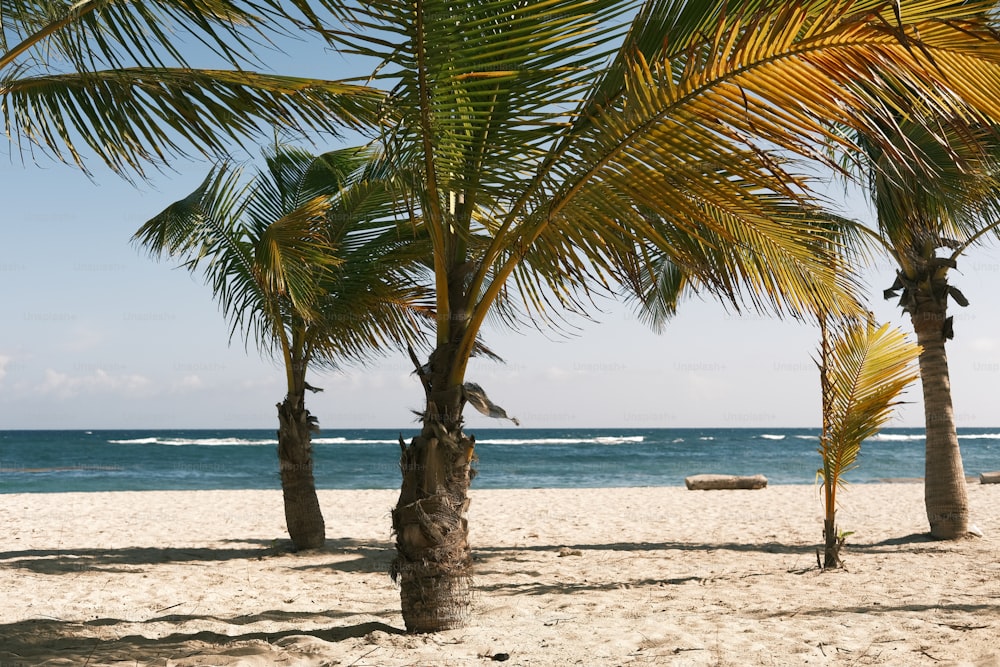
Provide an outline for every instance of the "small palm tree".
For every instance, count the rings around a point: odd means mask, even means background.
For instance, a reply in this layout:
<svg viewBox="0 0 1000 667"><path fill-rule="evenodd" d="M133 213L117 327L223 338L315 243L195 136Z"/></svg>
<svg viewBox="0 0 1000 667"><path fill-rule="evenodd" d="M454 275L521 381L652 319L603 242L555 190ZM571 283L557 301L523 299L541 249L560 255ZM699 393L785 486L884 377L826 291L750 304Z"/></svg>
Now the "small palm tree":
<svg viewBox="0 0 1000 667"><path fill-rule="evenodd" d="M191 272L201 268L233 329L256 341L260 349L283 360L288 393L278 407L278 452L287 526L292 542L300 549L322 547L326 535L315 487L310 436L318 423L305 407L305 391L319 391L306 381L307 370L315 366L333 367L363 359L390 346L413 342L423 329L430 301L417 280L425 254L422 244L399 234L392 218L393 200L385 184L358 174L372 157L366 150L346 149L315 157L301 150L283 147L266 156L266 168L248 186L238 186L238 170L217 168L195 192L165 209L139 229L134 239L154 256L169 255L181 259Z"/></svg>
<svg viewBox="0 0 1000 667"><path fill-rule="evenodd" d="M836 525L837 490L845 484L844 475L855 467L863 440L874 436L890 418L900 393L919 376L915 363L921 348L907 340L902 332L886 324L877 328L873 322L849 322L837 327L831 340L827 318L820 316L821 343L819 362L822 396L822 430L819 447L823 466L816 472L823 484L822 491L825 510L823 568L841 567L840 551L846 537Z"/></svg>

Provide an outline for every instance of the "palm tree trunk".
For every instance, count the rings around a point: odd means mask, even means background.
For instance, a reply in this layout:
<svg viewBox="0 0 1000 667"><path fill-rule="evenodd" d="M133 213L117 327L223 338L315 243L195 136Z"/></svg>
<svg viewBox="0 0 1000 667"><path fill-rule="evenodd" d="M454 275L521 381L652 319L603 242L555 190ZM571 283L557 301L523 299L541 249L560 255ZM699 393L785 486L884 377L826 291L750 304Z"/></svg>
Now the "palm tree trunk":
<svg viewBox="0 0 1000 667"><path fill-rule="evenodd" d="M957 434L951 396L949 371L945 348L946 300L929 295L917 295L916 306L910 313L918 343L923 347L919 361L925 416L926 446L925 473L925 506L932 536L939 539L960 539L968 533L969 511L966 483Z"/></svg>
<svg viewBox="0 0 1000 667"><path fill-rule="evenodd" d="M279 420L278 443L278 454L287 530L297 550L322 548L325 541L325 524L320 507L314 481L311 437L314 427L309 412L304 408L304 392L290 395L277 405Z"/></svg>
<svg viewBox="0 0 1000 667"><path fill-rule="evenodd" d="M823 569L839 568L841 564L837 542L835 519L836 507L835 499L838 480L833 478L834 472L829 464L828 449L831 445L831 421L833 417L833 403L835 396L835 389L831 380L829 367L831 352L830 334L826 314L821 311L817 314L821 337L819 371L820 375L822 413L821 452L823 459L823 492L825 512L824 527L824 550Z"/></svg>
<svg viewBox="0 0 1000 667"><path fill-rule="evenodd" d="M825 539L824 552L823 569L834 569L839 568L843 565L840 556L840 552L843 544L843 540L839 538L835 520L828 518L824 520L824 535Z"/></svg>
<svg viewBox="0 0 1000 667"><path fill-rule="evenodd" d="M473 476L474 438L463 434L461 414L463 403L459 386L444 396L429 397L422 432L407 446L400 438L402 482L398 503L392 513L397 552L391 571L392 578L400 585L401 609L408 632L425 633L462 627L468 618L471 595L472 558L468 538L468 490Z"/></svg>

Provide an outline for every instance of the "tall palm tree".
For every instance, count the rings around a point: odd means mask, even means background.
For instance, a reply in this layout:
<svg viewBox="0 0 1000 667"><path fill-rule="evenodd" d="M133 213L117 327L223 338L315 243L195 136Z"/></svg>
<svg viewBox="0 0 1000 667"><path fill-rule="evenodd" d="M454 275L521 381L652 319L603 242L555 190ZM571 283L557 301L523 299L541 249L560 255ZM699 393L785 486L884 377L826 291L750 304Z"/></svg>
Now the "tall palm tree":
<svg viewBox="0 0 1000 667"><path fill-rule="evenodd" d="M417 280L427 251L411 235L400 234L392 218L395 203L386 184L363 176L361 170L371 159L370 152L348 148L316 157L298 149L280 147L266 157L266 168L247 186L239 186L238 169L216 169L194 193L166 208L139 229L134 239L154 256L169 255L180 259L190 271L202 270L233 329L283 361L287 386L285 398L278 406L278 455L288 532L297 549L320 548L325 540L325 528L314 483L311 434L319 425L305 406L305 392L318 390L307 382L307 372L316 366L331 367L362 360L387 347L414 342L433 304Z"/></svg>
<svg viewBox="0 0 1000 667"><path fill-rule="evenodd" d="M307 127L329 131L370 121L382 94L363 86L251 71L245 68L261 64L257 57L271 47L268 42L293 15L305 21L313 14L307 2L284 3L267 0L155 0L140 3L123 0L55 0L42 3L4 0L0 14L0 110L8 137L19 143L22 153L39 151L84 167L88 152L96 155L115 171L142 173L149 163L162 164L167 158L192 151L219 156L243 137L277 126L293 132ZM189 64L195 51L217 67L196 69Z"/></svg>
<svg viewBox="0 0 1000 667"><path fill-rule="evenodd" d="M426 398L421 433L403 448L401 493L393 515L397 552L393 573L400 583L404 621L409 631L433 631L461 625L468 612L472 563L466 514L475 443L463 430L467 364L478 333L492 311L513 319L521 306L534 316L564 305L582 307L581 286L608 278L617 257L649 243L724 299L744 290L791 312L846 309L851 281L828 265L830 230L816 223L807 183L791 162L794 156L821 158L821 139L847 140L829 127L839 124L863 132L875 128L885 111L878 101L903 102L897 89L858 86L881 77L907 83L907 92L945 108L967 99L971 114L1000 114L1000 96L989 97L998 84L1000 44L983 17L988 3L964 6L929 0L898 3L855 0L764 2L757 0L659 1L640 5L614 0L531 2L496 0L482 2L375 0L356 8L345 29L326 33L347 50L379 61L372 80L386 87L387 153L408 188L407 204L426 227L432 243L436 301L436 347L419 370Z"/></svg>
<svg viewBox="0 0 1000 667"><path fill-rule="evenodd" d="M819 363L822 393L822 429L819 448L822 464L817 474L823 483L824 516L824 569L841 567L840 551L845 537L836 524L837 490L845 484L844 475L855 466L863 441L875 435L891 417L899 395L918 375L915 363L920 351L918 346L906 340L905 334L887 324L876 328L874 322L848 321L836 327L831 339L826 316L820 315L821 344Z"/></svg>
<svg viewBox="0 0 1000 667"><path fill-rule="evenodd" d="M968 535L970 528L969 506L951 394L946 342L953 337L953 321L947 310L950 299L961 306L969 305L963 293L949 283L949 274L965 250L991 233L995 236L1000 220L1000 146L995 127L971 127L958 136L943 123L937 128L927 128L926 111L916 107L885 128L885 135L901 146L908 146L923 168L915 171L898 168L882 147L864 140L859 142L865 149L858 166L867 182L876 213L875 240L896 265L897 279L885 293L885 299L898 297L901 308L909 317L921 347L920 366L925 418L925 506L932 536L942 539L957 539Z"/></svg>

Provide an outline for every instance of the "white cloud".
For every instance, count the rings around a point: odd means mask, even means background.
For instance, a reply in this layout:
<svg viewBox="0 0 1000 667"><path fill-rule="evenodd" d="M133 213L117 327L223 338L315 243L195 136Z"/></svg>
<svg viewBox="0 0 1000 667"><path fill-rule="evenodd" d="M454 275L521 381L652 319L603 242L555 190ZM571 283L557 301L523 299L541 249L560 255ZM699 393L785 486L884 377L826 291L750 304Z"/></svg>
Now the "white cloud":
<svg viewBox="0 0 1000 667"><path fill-rule="evenodd" d="M6 369L11 360L10 356L0 355L0 382L6 377L7 373Z"/></svg>
<svg viewBox="0 0 1000 667"><path fill-rule="evenodd" d="M199 389L203 388L205 385L204 381L197 375L193 374L184 376L180 381L175 383L173 389L176 391Z"/></svg>
<svg viewBox="0 0 1000 667"><path fill-rule="evenodd" d="M147 378L138 374L118 375L112 375L101 369L94 370L91 374L74 376L47 368L45 372L45 379L38 388L40 393L53 395L62 398L69 398L85 393L120 393L126 395L132 395L149 387L153 383Z"/></svg>
<svg viewBox="0 0 1000 667"><path fill-rule="evenodd" d="M973 340L970 346L974 351L981 352L989 352L995 350L997 346L997 341L992 338L981 337Z"/></svg>

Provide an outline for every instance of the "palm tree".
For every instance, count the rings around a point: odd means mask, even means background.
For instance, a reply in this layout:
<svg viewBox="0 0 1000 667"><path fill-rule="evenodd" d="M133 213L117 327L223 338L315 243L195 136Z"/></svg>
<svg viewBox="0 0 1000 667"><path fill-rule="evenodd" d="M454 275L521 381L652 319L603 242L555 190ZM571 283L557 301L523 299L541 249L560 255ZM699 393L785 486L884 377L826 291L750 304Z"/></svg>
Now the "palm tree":
<svg viewBox="0 0 1000 667"><path fill-rule="evenodd" d="M914 364L920 352L919 347L907 341L903 333L887 324L877 328L873 322L847 322L837 328L831 341L826 316L820 315L821 344L819 364L822 393L822 427L819 450L823 463L817 474L824 484L822 489L825 511L823 569L841 567L840 551L846 536L836 524L837 490L845 484L844 474L854 468L863 441L876 434L892 415L897 396L919 376Z"/></svg>
<svg viewBox="0 0 1000 667"><path fill-rule="evenodd" d="M964 307L969 304L963 294L949 282L949 272L956 267L962 252L1000 226L1000 146L993 127L971 127L958 136L945 125L930 131L918 117L928 112L917 107L885 130L897 145L911 147L918 170L899 169L881 147L866 141L859 142L865 149L858 167L867 180L876 215L875 241L896 265L897 276L893 285L884 292L885 298L898 298L901 309L909 316L922 352L919 359L925 418L925 506L932 536L941 539L960 539L970 532L969 505L951 395L949 370L945 344L953 335L953 318L947 314L949 299Z"/></svg>
<svg viewBox="0 0 1000 667"><path fill-rule="evenodd" d="M253 55L269 48L267 42L280 28L280 11L291 15L297 5L301 21L313 16L307 3L245 2L222 0L129 2L125 0L94 0L27 3L16 0L4 3L0 21L0 109L8 137L18 142L22 153L39 151L84 167L88 150L117 172L142 172L149 163L163 164L166 159L192 150L218 156L244 137L274 126L293 131L309 128L331 131L370 122L382 94L362 86L250 71L245 68L258 63ZM191 52L199 49L224 68L192 68L188 63ZM185 39L192 44L186 55L181 52Z"/></svg>
<svg viewBox="0 0 1000 667"><path fill-rule="evenodd" d="M261 350L283 360L288 392L278 406L278 454L287 527L294 545L301 550L322 547L326 531L314 483L311 434L319 425L304 405L306 390L319 391L307 382L306 372L317 366L336 367L347 362L363 360L388 346L414 342L431 303L417 281L425 246L398 232L392 219L393 199L385 183L359 176L359 171L372 157L368 151L347 148L316 157L294 148L280 147L266 157L266 167L249 186L239 187L239 171L220 167L194 193L168 207L140 228L133 238L154 256L169 255L180 259L191 272L201 268L233 330L255 340Z"/></svg>
<svg viewBox="0 0 1000 667"><path fill-rule="evenodd" d="M421 433L403 447L401 492L393 516L397 555L392 572L400 584L404 621L409 631L435 631L461 625L467 617L472 566L466 512L476 442L462 430L468 362L477 335L490 312L514 322L521 307L531 315L551 315L554 306L585 307L584 286L608 279L618 257L652 245L719 296L734 301L741 290L791 312L849 309L851 280L828 265L830 229L817 224L807 180L798 174L793 156L824 159L819 144L827 137L849 143L831 127L841 124L863 133L876 127L884 114L880 99L902 105L904 95L889 87L866 88L857 81L902 80L908 93L945 107L967 99L972 113L1000 115L995 89L1000 45L984 17L987 3L963 5L923 0L899 4L870 0L651 2L639 6L617 0L526 2L510 0L480 2L376 0L357 8L344 29L326 33L347 51L373 58L380 64L371 77L387 89L385 143L390 164L407 187L406 202L431 237L436 294L436 348L418 370L426 397Z"/></svg>

